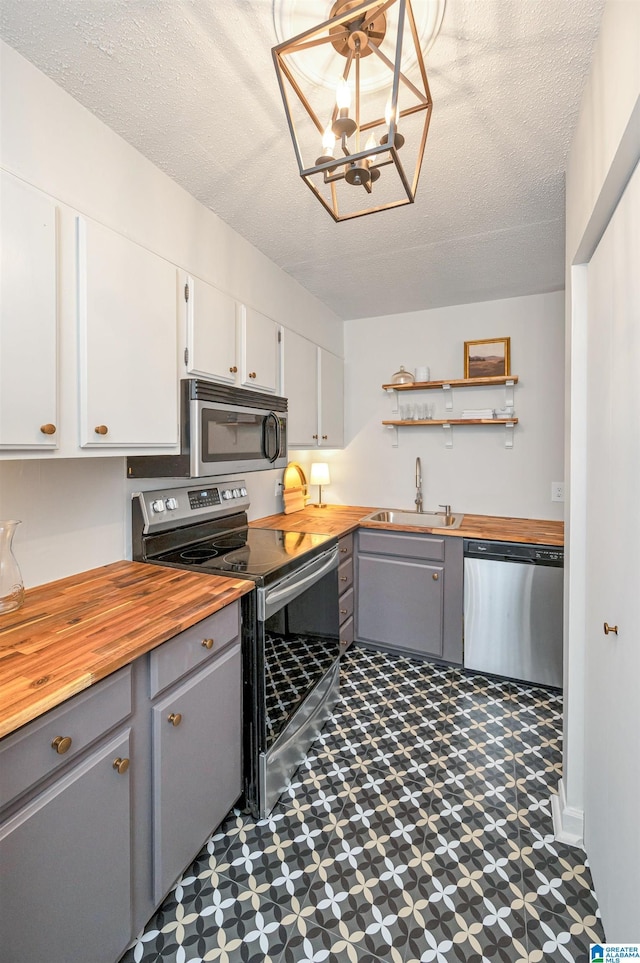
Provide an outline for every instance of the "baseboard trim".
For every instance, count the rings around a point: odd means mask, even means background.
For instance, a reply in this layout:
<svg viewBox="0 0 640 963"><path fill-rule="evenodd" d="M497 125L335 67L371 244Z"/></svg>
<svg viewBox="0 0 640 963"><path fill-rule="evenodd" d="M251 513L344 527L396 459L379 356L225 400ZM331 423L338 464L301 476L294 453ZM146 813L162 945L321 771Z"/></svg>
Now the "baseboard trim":
<svg viewBox="0 0 640 963"><path fill-rule="evenodd" d="M563 780L560 779L558 785L558 794L551 794L551 805L555 839L568 845L583 848L584 815L583 811L567 805Z"/></svg>

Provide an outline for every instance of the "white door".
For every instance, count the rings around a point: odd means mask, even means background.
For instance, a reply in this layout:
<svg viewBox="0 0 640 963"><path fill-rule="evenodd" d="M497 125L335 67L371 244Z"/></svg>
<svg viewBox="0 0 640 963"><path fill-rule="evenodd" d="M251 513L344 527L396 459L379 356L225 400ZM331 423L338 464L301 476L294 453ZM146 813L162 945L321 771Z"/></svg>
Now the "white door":
<svg viewBox="0 0 640 963"><path fill-rule="evenodd" d="M636 170L588 266L588 362L587 593L585 775L585 843L608 942L637 942L640 913L640 699L638 693L640 671L640 401L640 170ZM605 634L605 623L618 629Z"/></svg>
<svg viewBox="0 0 640 963"><path fill-rule="evenodd" d="M187 324L187 344L188 358L186 368L186 374L207 378L223 383L234 385L237 380L238 367L236 353L236 303L234 299L198 278L186 277L187 298L186 302ZM180 294L185 298L185 284Z"/></svg>
<svg viewBox="0 0 640 963"><path fill-rule="evenodd" d="M176 267L153 253L95 222L79 217L77 221L78 239L78 301L81 411L80 420L80 444L84 447L164 447L177 445L178 427L176 362L177 352Z"/></svg>
<svg viewBox="0 0 640 963"><path fill-rule="evenodd" d="M0 290L0 448L56 448L58 435L57 412L57 266L56 207L52 199L28 186L5 172L0 172L1 246Z"/></svg>
<svg viewBox="0 0 640 963"><path fill-rule="evenodd" d="M344 364L342 359L323 349L319 349L320 381L320 436L319 443L321 447L330 448L344 447Z"/></svg>
<svg viewBox="0 0 640 963"><path fill-rule="evenodd" d="M244 387L276 394L278 385L279 373L278 355L279 351L278 335L279 327L275 321L255 310L244 305L239 305L241 340L241 383Z"/></svg>
<svg viewBox="0 0 640 963"><path fill-rule="evenodd" d="M288 414L287 427L289 448L305 448L316 447L318 443L318 385L317 358L318 348L314 343L292 331L287 330L283 331L283 392L288 401Z"/></svg>

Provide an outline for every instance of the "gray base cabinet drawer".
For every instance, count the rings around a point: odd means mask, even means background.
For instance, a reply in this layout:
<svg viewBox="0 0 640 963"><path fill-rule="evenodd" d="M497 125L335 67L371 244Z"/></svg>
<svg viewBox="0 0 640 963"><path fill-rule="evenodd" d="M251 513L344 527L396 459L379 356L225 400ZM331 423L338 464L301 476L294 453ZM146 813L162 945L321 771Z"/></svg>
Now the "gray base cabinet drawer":
<svg viewBox="0 0 640 963"><path fill-rule="evenodd" d="M351 555L339 565L338 572L338 589L339 593L343 593L352 586L354 577L354 569L353 558Z"/></svg>
<svg viewBox="0 0 640 963"><path fill-rule="evenodd" d="M120 774L112 767L115 759L129 758L129 729L72 768L51 787L0 826L0 959L35 963L114 963L124 951L131 937L130 794L130 770Z"/></svg>
<svg viewBox="0 0 640 963"><path fill-rule="evenodd" d="M13 799L72 761L86 748L130 715L132 710L131 667L126 667L64 703L0 742L0 809Z"/></svg>
<svg viewBox="0 0 640 963"><path fill-rule="evenodd" d="M380 532L362 529L359 533L359 552L418 558L439 561L444 561L445 555L445 541L443 537L406 533Z"/></svg>
<svg viewBox="0 0 640 963"><path fill-rule="evenodd" d="M242 720L241 715L241 649L238 643L186 683L162 698L152 710L153 859L154 899L159 901L187 866L211 831L218 825L241 794L242 786L241 755Z"/></svg>
<svg viewBox="0 0 640 963"><path fill-rule="evenodd" d="M352 615L344 624L340 626L340 645L342 651L346 650L353 641L354 639L354 619Z"/></svg>
<svg viewBox="0 0 640 963"><path fill-rule="evenodd" d="M343 536L339 539L339 558L341 563L346 558L353 555L354 539L354 534L350 532L350 534Z"/></svg>
<svg viewBox="0 0 640 963"><path fill-rule="evenodd" d="M150 695L153 697L197 667L204 664L219 653L238 637L240 628L240 612L239 603L233 603L171 639L150 653Z"/></svg>
<svg viewBox="0 0 640 963"><path fill-rule="evenodd" d="M341 625L353 615L354 607L354 591L352 587L345 593L339 597L339 623Z"/></svg>

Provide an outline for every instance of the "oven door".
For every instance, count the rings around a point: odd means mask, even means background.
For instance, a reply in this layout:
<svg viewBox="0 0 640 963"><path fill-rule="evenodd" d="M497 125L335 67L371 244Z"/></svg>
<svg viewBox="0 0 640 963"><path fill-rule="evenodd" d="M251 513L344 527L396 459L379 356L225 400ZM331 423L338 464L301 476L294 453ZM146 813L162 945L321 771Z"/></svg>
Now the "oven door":
<svg viewBox="0 0 640 963"><path fill-rule="evenodd" d="M254 773L258 784L259 814L262 818L271 810L331 712L336 701L339 657L338 564L338 549L336 545L273 586L258 589L257 598L256 703L254 720L257 728L258 770Z"/></svg>
<svg viewBox="0 0 640 963"><path fill-rule="evenodd" d="M285 467L287 458L286 437L286 413L269 411L253 407L194 400L190 421L191 429L191 475L195 477Z"/></svg>

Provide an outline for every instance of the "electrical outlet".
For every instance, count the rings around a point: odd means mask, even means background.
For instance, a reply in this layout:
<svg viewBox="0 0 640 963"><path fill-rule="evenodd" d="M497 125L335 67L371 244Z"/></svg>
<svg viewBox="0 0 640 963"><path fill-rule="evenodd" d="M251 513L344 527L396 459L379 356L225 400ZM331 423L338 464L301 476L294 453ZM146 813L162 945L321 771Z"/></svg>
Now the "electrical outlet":
<svg viewBox="0 0 640 963"><path fill-rule="evenodd" d="M564 482L551 482L551 500L555 502L564 502Z"/></svg>
<svg viewBox="0 0 640 963"><path fill-rule="evenodd" d="M275 489L274 493L277 497L278 496L282 493L283 487L283 482L279 480L275 480Z"/></svg>

